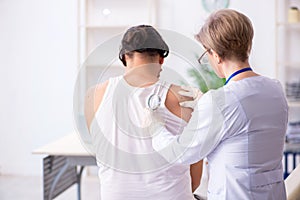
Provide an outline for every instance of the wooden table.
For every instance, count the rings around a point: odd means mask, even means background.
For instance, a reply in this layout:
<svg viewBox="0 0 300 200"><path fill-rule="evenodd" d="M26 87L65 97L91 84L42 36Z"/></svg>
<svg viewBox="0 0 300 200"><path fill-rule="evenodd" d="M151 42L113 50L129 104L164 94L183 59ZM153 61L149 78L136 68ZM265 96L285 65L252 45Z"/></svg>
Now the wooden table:
<svg viewBox="0 0 300 200"><path fill-rule="evenodd" d="M81 177L84 167L87 166L96 165L95 157L90 154L82 145L79 139L79 136L74 132L54 142L48 144L40 148L33 151L33 154L42 154L47 156L43 160L43 192L44 200L51 200L56 197L70 187L75 184L77 184L78 199L81 200L81 193L80 189L81 185Z"/></svg>

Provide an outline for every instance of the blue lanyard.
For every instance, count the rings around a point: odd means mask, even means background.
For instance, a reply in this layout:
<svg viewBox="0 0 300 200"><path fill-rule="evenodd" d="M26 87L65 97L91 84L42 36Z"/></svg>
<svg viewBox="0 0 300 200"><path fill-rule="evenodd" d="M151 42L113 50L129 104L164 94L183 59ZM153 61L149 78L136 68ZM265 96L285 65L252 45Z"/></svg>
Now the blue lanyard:
<svg viewBox="0 0 300 200"><path fill-rule="evenodd" d="M241 73L248 71L252 71L252 70L249 66L248 68L244 68L237 71L230 75L228 79L226 80L225 85L235 76Z"/></svg>

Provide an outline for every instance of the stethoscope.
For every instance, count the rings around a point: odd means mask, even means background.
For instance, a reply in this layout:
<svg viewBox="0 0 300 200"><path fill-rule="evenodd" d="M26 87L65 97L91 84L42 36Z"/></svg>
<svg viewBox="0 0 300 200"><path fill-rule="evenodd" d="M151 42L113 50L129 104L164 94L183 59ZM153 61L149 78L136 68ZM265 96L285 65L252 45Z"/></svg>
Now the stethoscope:
<svg viewBox="0 0 300 200"><path fill-rule="evenodd" d="M161 97L157 94L153 94L149 96L148 101L148 108L152 110L153 111L154 111L160 107L161 103Z"/></svg>
<svg viewBox="0 0 300 200"><path fill-rule="evenodd" d="M162 87L162 83L160 83L160 86L157 92L152 94L148 97L147 104L149 109L153 111L157 110L160 107L161 103L161 97L159 95L160 90L161 92Z"/></svg>

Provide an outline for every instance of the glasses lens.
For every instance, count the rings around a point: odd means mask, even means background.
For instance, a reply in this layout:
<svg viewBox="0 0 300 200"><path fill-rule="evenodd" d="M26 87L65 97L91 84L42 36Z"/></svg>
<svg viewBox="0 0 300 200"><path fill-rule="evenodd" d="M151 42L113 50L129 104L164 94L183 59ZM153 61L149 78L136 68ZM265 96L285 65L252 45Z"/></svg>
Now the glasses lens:
<svg viewBox="0 0 300 200"><path fill-rule="evenodd" d="M205 53L205 54L200 61L201 61L201 64L208 64L209 62L207 53Z"/></svg>
<svg viewBox="0 0 300 200"><path fill-rule="evenodd" d="M208 54L207 56L208 52L209 51L205 51L198 60L199 63L202 64L209 64L209 63Z"/></svg>

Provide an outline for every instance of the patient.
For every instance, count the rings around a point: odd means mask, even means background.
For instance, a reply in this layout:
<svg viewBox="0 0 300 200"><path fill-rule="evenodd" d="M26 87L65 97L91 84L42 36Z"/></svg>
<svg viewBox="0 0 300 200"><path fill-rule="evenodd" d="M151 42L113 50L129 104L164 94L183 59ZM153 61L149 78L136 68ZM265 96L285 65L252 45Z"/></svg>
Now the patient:
<svg viewBox="0 0 300 200"><path fill-rule="evenodd" d="M154 200L185 200L194 199L192 192L199 186L202 170L202 160L190 166L182 165L169 165L153 150L151 142L151 133L148 128L152 122L149 116L159 117L165 124L169 131L176 134L182 130L191 116L192 109L180 107L179 102L182 97L177 93L181 88L158 79L164 59L169 54L169 48L160 35L153 27L146 25L142 25L129 28L122 39L119 57L126 68L125 75L112 78L105 82L90 89L86 96L85 116L95 147L101 185L101 200L141 199Z"/></svg>

